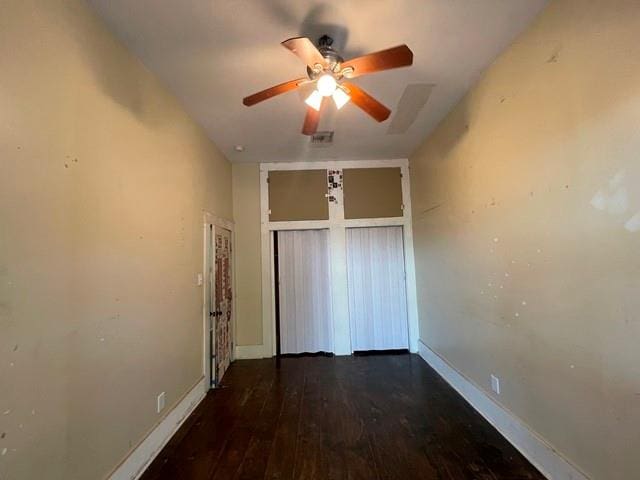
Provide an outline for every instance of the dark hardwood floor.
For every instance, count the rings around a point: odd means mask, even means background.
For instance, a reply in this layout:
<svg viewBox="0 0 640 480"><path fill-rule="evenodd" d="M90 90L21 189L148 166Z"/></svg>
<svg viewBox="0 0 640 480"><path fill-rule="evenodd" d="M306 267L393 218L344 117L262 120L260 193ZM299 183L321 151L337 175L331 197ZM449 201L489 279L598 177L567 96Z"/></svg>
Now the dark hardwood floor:
<svg viewBox="0 0 640 480"><path fill-rule="evenodd" d="M542 475L478 414L418 356L405 354L355 357L312 357L237 361L229 369L222 382L223 387L209 393L144 474L142 480L177 479L219 480L224 479L396 479L400 480L423 479L469 479L488 480L544 479Z"/></svg>

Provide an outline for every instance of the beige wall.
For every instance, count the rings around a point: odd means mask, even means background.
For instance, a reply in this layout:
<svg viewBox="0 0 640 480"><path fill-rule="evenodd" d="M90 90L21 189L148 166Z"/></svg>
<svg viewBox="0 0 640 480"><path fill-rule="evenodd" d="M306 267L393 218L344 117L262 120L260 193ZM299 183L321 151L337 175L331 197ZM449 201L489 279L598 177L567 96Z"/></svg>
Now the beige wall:
<svg viewBox="0 0 640 480"><path fill-rule="evenodd" d="M640 478L640 463L637 457L640 440L640 320L640 70L640 3L636 1L597 1L559 0L552 2L532 27L500 58L410 160L415 241L422 340L488 392L490 373L499 375L503 393L496 398L593 478L605 480Z"/></svg>
<svg viewBox="0 0 640 480"><path fill-rule="evenodd" d="M259 164L233 164L233 209L235 225L236 263L235 269L236 303L235 327L237 344L241 346L250 345L260 345L264 342L262 337L261 254L260 192L259 184L260 180Z"/></svg>
<svg viewBox="0 0 640 480"><path fill-rule="evenodd" d="M231 166L156 79L111 36L84 3L78 0L11 0L2 2L0 27L0 431L6 434L0 441L0 479L102 479L161 418L155 411L157 393L167 392L167 411L198 381L202 371L202 289L195 284L195 275L202 270L202 209L231 218Z"/></svg>

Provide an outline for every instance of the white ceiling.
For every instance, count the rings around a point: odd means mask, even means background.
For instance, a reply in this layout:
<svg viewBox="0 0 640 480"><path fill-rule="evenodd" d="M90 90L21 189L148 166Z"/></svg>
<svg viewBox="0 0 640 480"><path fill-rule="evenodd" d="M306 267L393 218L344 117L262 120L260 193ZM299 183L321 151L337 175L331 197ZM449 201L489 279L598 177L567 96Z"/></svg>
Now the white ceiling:
<svg viewBox="0 0 640 480"><path fill-rule="evenodd" d="M286 161L321 159L376 159L408 157L477 79L480 74L536 16L547 0L348 0L335 1L277 0L88 0L114 31L164 82L182 102L187 111L205 128L209 136L231 161L245 162ZM273 85L305 74L305 65L279 43L293 36L309 36L314 42L323 32L335 36L334 46L345 59L405 43L414 51L414 66L374 74L353 80L394 111L388 121L379 124L351 104L337 112L333 106L320 122L320 130L335 130L334 144L325 148L311 147L308 138L300 133L306 108L297 92L284 94L252 107L242 105L242 97ZM402 95L408 84L423 84L424 88L412 87L413 95L403 102L402 115L409 118L416 100L431 88L426 104L419 112L415 121L404 133L387 134ZM234 145L243 145L246 149L241 153L234 151Z"/></svg>

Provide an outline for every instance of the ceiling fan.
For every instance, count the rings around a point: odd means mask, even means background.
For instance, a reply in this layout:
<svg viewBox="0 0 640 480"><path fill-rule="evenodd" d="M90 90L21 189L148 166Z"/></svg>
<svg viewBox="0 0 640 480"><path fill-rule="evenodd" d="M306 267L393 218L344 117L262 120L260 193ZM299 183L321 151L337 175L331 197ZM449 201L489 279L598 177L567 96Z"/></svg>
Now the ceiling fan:
<svg viewBox="0 0 640 480"><path fill-rule="evenodd" d="M367 74L412 65L413 53L406 45L402 45L362 56L346 61L331 47L334 39L324 34L318 41L318 49L308 37L297 37L286 40L280 43L307 64L307 76L282 83L244 98L242 103L248 107L275 96L313 83L316 87L306 99L307 109L302 131L306 135L314 135L318 126L321 112L331 96L338 110L351 101L380 123L390 116L390 110L358 86L346 80Z"/></svg>

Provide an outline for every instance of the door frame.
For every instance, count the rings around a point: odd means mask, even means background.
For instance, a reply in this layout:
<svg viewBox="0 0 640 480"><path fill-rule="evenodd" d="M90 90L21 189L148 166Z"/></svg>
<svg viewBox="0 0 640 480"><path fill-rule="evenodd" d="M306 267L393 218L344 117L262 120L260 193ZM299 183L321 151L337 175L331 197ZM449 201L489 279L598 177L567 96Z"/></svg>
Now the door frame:
<svg viewBox="0 0 640 480"><path fill-rule="evenodd" d="M285 230L330 229L330 259L331 263L334 334L334 347L336 355L352 355L349 312L347 290L346 227L402 226L405 262L406 290L408 309L409 346L411 352L417 352L419 335L416 278L414 255L412 215L408 159L393 159L387 160L322 161L302 162L260 163L261 248L262 263L261 267L263 342L255 358L276 356L273 260L273 231ZM273 222L269 221L268 179L269 171L280 170L341 170L347 168L379 168L382 167L400 167L402 176L402 191L403 215L399 217L359 219L344 219L342 187L333 192L337 198L337 204L329 203L329 220L301 221L285 221Z"/></svg>
<svg viewBox="0 0 640 480"><path fill-rule="evenodd" d="M215 289L211 290L211 286L215 284L215 240L216 228L222 228L231 232L231 267L230 271L231 277L232 298L231 331L230 335L233 344L231 350L231 361L235 360L236 330L236 290L235 257L236 253L235 242L235 227L233 221L204 212L203 217L203 278L202 287L203 300L202 304L203 338L203 355L202 362L203 374L206 380L207 389L213 388L212 375L210 364L211 355L210 332L211 319L210 314L212 306L211 301L215 302ZM209 259L213 259L213 264L210 263Z"/></svg>

